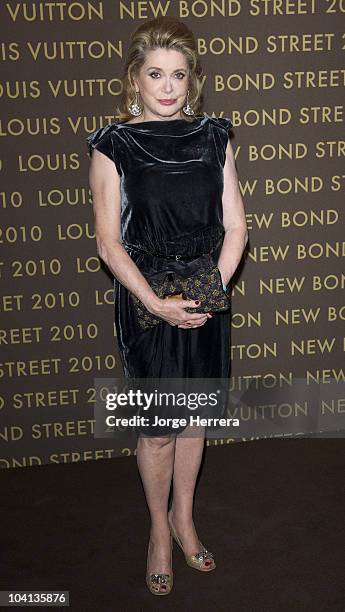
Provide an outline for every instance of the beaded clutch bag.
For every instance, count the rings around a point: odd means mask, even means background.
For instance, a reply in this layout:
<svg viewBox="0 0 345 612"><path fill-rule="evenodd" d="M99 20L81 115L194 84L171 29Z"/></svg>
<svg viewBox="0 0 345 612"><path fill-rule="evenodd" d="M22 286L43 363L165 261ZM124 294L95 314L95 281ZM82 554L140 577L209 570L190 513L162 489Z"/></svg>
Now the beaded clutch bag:
<svg viewBox="0 0 345 612"><path fill-rule="evenodd" d="M143 274L154 292L162 299L181 298L187 300L200 300L200 306L194 308L186 307L185 312L195 313L218 312L228 310L230 306L230 297L229 290L224 291L221 275L218 267L214 265L210 267L199 269L193 274L187 277L183 277L175 272L161 272L150 275ZM162 322L162 319L151 314L137 297L131 293L131 297L133 301L138 322L142 329L148 329Z"/></svg>

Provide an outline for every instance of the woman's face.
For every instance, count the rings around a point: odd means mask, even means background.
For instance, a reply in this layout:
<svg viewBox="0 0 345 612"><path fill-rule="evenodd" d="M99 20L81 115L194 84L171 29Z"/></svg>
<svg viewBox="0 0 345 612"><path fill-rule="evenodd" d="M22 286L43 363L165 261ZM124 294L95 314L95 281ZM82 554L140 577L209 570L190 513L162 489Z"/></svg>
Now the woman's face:
<svg viewBox="0 0 345 612"><path fill-rule="evenodd" d="M171 49L168 50L160 48L147 52L145 63L141 68L137 77L133 79L137 91L139 91L144 106L143 113L143 120L168 119L173 119L182 118L182 108L185 104L188 87L188 70L186 57L179 51ZM163 102L170 101L170 104Z"/></svg>

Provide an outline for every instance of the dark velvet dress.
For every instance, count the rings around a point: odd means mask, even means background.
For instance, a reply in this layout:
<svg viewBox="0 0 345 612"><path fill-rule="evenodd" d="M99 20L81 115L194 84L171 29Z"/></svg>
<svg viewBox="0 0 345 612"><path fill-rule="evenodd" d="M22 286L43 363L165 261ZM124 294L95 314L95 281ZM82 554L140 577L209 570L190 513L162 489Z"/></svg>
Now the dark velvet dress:
<svg viewBox="0 0 345 612"><path fill-rule="evenodd" d="M121 183L121 234L123 246L140 271L177 270L184 265L183 257L199 256L212 251L212 259L217 264L224 236L222 198L224 182L223 171L229 129L232 125L229 118L213 118L202 114L189 123L183 119L171 120L151 120L136 124L115 122L92 133L87 139L89 154L95 148L114 161ZM230 311L215 314L201 327L184 330L165 321L146 331L139 327L129 291L114 277L115 317L118 345L125 376L129 378L228 378L230 363ZM163 259L168 255L179 255L181 259Z"/></svg>

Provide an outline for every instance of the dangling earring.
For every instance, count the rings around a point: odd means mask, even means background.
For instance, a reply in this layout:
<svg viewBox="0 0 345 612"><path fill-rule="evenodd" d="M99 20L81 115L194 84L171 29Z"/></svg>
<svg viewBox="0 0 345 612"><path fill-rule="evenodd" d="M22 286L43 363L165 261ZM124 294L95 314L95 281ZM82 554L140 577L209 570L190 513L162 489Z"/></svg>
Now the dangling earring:
<svg viewBox="0 0 345 612"><path fill-rule="evenodd" d="M189 103L188 99L189 89L187 92L187 97L186 104L183 108L182 110L188 115L194 115L194 112L192 108Z"/></svg>
<svg viewBox="0 0 345 612"><path fill-rule="evenodd" d="M139 100L138 93L136 90L135 93L136 97L134 102L128 107L129 112L134 116L138 116L142 114L142 109L139 105Z"/></svg>

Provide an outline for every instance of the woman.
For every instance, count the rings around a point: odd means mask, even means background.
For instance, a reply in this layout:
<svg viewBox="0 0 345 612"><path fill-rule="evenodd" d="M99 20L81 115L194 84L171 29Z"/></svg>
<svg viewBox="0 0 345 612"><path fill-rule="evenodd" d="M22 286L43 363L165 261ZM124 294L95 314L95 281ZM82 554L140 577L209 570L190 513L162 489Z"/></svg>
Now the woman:
<svg viewBox="0 0 345 612"><path fill-rule="evenodd" d="M193 35L186 25L174 18L162 17L145 22L132 35L123 78L124 90L119 120L91 134L87 139L91 160L89 177L93 198L98 253L114 275L115 311L118 344L125 376L131 378L229 377L230 312L208 313L192 312L200 304L193 300L158 298L143 273L170 266L173 260L181 266L205 253L212 253L225 288L237 267L247 242L247 230L243 203L239 189L233 154L227 131L232 125L228 118L216 119L200 114L201 71ZM176 432L138 430L137 461L151 517L151 528L147 560L146 582L150 591L158 595L168 594L172 587L172 535L183 550L187 563L199 571L212 571L215 567L214 557L199 540L192 517L194 490L204 447L205 433L202 429L195 435L186 435L188 426ZM161 323L143 331L139 329L133 302L133 294L150 313L159 319ZM173 487L173 499L168 513L168 505L171 483Z"/></svg>

